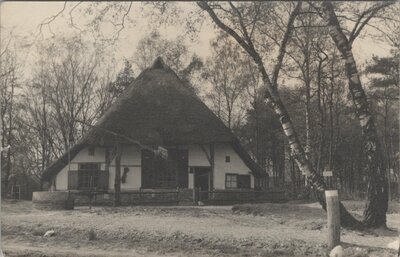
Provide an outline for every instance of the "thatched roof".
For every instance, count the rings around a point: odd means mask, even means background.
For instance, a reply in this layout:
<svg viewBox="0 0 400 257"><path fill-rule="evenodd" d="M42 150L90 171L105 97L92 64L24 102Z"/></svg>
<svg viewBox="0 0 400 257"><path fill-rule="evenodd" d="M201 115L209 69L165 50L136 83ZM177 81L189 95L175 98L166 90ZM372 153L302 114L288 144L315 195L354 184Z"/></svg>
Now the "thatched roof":
<svg viewBox="0 0 400 257"><path fill-rule="evenodd" d="M258 172L259 167L255 164L238 142L237 138L233 134L223 123L179 78L171 69L164 64L161 58L157 58L152 67L144 70L132 84L122 94L80 142L70 149L71 160L82 149L87 145L114 146L118 144L132 144L127 138L135 140L144 145L155 146L164 146L219 143L232 143L235 149L253 171ZM54 163L44 172L43 179L48 180L62 169L68 162L68 153L64 155Z"/></svg>

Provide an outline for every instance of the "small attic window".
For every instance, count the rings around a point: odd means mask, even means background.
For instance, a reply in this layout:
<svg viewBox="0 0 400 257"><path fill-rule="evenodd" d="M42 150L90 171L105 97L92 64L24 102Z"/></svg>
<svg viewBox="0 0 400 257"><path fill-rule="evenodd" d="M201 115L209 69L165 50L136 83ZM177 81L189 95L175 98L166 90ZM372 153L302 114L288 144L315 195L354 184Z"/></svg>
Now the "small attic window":
<svg viewBox="0 0 400 257"><path fill-rule="evenodd" d="M90 156L94 156L95 154L95 147L91 146L88 148L88 155Z"/></svg>
<svg viewBox="0 0 400 257"><path fill-rule="evenodd" d="M230 156L225 156L225 162L228 163L230 162Z"/></svg>

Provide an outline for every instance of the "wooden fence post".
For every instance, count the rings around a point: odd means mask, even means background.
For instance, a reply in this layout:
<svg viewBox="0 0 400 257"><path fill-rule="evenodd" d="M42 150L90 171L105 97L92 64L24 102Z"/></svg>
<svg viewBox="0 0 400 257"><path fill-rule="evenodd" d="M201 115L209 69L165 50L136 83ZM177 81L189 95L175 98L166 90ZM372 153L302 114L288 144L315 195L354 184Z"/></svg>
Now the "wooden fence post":
<svg viewBox="0 0 400 257"><path fill-rule="evenodd" d="M177 187L176 196L176 201L179 206L180 200L180 189L181 188Z"/></svg>
<svg viewBox="0 0 400 257"><path fill-rule="evenodd" d="M118 142L116 148L115 166L115 170L114 189L114 207L116 206L120 206L121 204L121 162L122 148L120 144Z"/></svg>
<svg viewBox="0 0 400 257"><path fill-rule="evenodd" d="M197 187L194 187L193 190L193 201L195 205L198 205L198 203L199 195L198 197L199 191Z"/></svg>
<svg viewBox="0 0 400 257"><path fill-rule="evenodd" d="M340 244L340 209L339 204L338 191L336 190L326 190L325 193L327 208L327 214L328 236L328 247L331 251L334 247Z"/></svg>

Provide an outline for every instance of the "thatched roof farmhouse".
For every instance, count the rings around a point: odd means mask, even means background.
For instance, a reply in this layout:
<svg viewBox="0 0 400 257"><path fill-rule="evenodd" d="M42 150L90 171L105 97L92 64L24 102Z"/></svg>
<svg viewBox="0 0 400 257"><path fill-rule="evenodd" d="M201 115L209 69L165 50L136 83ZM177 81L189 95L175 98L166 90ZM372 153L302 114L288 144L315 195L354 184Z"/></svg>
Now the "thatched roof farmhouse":
<svg viewBox="0 0 400 257"><path fill-rule="evenodd" d="M143 71L112 105L96 124L90 130L87 135L47 169L43 175L43 180L51 182L51 190L85 190L89 185L89 176L91 180L91 186L111 191L114 187L115 169L117 165L115 158L110 152L117 146L122 150L120 164L124 179L121 185L121 190L133 190L145 188L186 188L201 187L206 190L213 189L255 188L255 178L263 176L263 172L243 148L236 137L223 123L180 79L159 57L153 66ZM164 164L150 149L164 148L168 150L168 160Z"/></svg>

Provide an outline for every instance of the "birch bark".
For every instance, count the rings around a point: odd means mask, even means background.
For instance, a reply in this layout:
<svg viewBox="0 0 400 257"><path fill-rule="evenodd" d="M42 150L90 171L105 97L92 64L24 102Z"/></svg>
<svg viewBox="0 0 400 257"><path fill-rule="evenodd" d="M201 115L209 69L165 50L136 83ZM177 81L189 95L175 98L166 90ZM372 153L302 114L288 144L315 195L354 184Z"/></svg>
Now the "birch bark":
<svg viewBox="0 0 400 257"><path fill-rule="evenodd" d="M363 223L368 227L386 227L386 214L388 207L388 186L385 171L385 163L382 154L382 150L378 138L376 127L368 104L366 95L362 86L354 57L352 51L351 41L347 39L340 25L331 2L325 1L322 4L322 16L328 23L329 33L345 61L345 69L348 80L348 85L361 127L364 138L364 147L367 157L367 170L369 178L368 181L368 197L366 207L364 214Z"/></svg>

